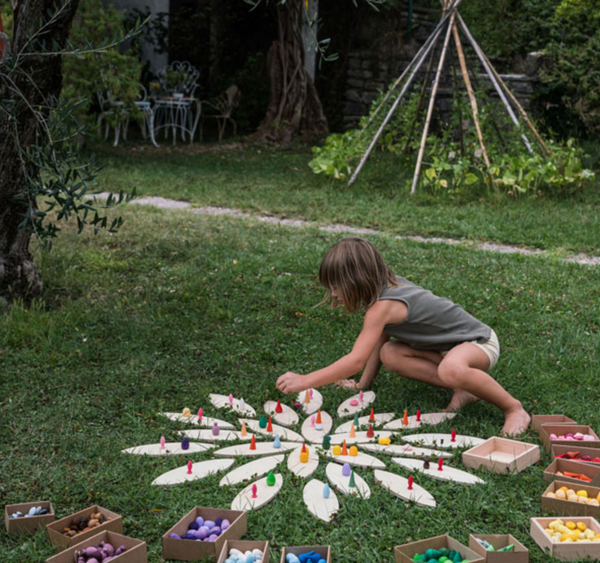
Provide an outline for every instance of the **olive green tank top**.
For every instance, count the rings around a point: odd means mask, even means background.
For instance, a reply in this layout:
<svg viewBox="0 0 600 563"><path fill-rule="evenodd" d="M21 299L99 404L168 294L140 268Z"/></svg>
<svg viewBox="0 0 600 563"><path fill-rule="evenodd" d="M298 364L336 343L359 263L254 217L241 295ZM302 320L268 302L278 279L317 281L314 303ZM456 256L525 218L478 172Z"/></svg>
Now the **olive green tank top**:
<svg viewBox="0 0 600 563"><path fill-rule="evenodd" d="M399 286L393 287L387 287L381 292L379 300L395 300L404 302L409 310L404 322L385 325L384 333L416 349L427 350L446 351L459 344L471 341L482 343L489 341L492 332L491 328L478 320L468 313L460 306L447 299L436 296L432 292L414 284L397 275Z"/></svg>

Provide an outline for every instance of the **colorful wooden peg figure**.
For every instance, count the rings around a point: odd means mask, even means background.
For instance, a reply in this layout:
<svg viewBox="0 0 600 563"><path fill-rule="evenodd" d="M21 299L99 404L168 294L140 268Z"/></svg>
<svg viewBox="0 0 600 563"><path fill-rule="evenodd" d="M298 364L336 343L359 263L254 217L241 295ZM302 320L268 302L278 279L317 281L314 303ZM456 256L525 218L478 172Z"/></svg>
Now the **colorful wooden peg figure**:
<svg viewBox="0 0 600 563"><path fill-rule="evenodd" d="M187 407L183 409L182 414L183 417L188 418L191 416L191 412L189 408L187 408Z"/></svg>
<svg viewBox="0 0 600 563"><path fill-rule="evenodd" d="M312 415L310 419L311 427L314 428L315 426L315 419L316 421L315 415Z"/></svg>
<svg viewBox="0 0 600 563"><path fill-rule="evenodd" d="M357 428L359 427L359 417L358 412L359 411L355 412L353 423L356 429Z"/></svg>
<svg viewBox="0 0 600 563"><path fill-rule="evenodd" d="M273 432L273 429L271 417L269 417L267 424L266 430L270 433Z"/></svg>
<svg viewBox="0 0 600 563"><path fill-rule="evenodd" d="M369 422L375 422L374 408L371 408L369 418Z"/></svg>
<svg viewBox="0 0 600 563"><path fill-rule="evenodd" d="M352 470L349 481L349 487L354 488L356 488L356 484L354 474L354 470Z"/></svg>
<svg viewBox="0 0 600 563"><path fill-rule="evenodd" d="M421 411L419 408L416 413L416 422L421 422Z"/></svg>
<svg viewBox="0 0 600 563"><path fill-rule="evenodd" d="M255 499L257 498L257 486L255 482L252 486L252 498Z"/></svg>
<svg viewBox="0 0 600 563"><path fill-rule="evenodd" d="M184 450L188 450L190 446L190 442L188 437L184 437L181 442L181 449Z"/></svg>
<svg viewBox="0 0 600 563"><path fill-rule="evenodd" d="M310 395L308 390L306 390L305 394L304 403L306 404L310 403Z"/></svg>
<svg viewBox="0 0 600 563"><path fill-rule="evenodd" d="M321 411L319 408L316 417L316 424L322 424L322 420Z"/></svg>
<svg viewBox="0 0 600 563"><path fill-rule="evenodd" d="M187 474L190 475L192 474L192 465L193 465L191 460L187 462Z"/></svg>
<svg viewBox="0 0 600 563"><path fill-rule="evenodd" d="M361 403L364 402L364 392L361 390L359 393L359 400Z"/></svg>
<svg viewBox="0 0 600 563"><path fill-rule="evenodd" d="M344 439L342 446L341 455L347 456L348 454L348 450L347 445L345 440Z"/></svg>
<svg viewBox="0 0 600 563"><path fill-rule="evenodd" d="M356 437L356 433L355 428L353 423L351 423L351 425L349 435L350 438L354 438Z"/></svg>
<svg viewBox="0 0 600 563"><path fill-rule="evenodd" d="M252 436L250 445L249 449L252 450L256 450L256 444L255 435L253 434Z"/></svg>
<svg viewBox="0 0 600 563"><path fill-rule="evenodd" d="M413 490L413 478L411 474L408 478L408 490Z"/></svg>
<svg viewBox="0 0 600 563"><path fill-rule="evenodd" d="M217 422L214 422L212 429L212 435L214 436L218 436L220 433L220 429Z"/></svg>
<svg viewBox="0 0 600 563"><path fill-rule="evenodd" d="M239 402L239 409L242 413L243 412L246 410L246 406L245 402L243 398L241 398Z"/></svg>
<svg viewBox="0 0 600 563"><path fill-rule="evenodd" d="M323 438L322 445L322 449L326 451L329 450L329 449L331 445L331 437L329 436L324 436Z"/></svg>
<svg viewBox="0 0 600 563"><path fill-rule="evenodd" d="M160 441L160 449L163 450L165 449L165 445L166 441L164 436L161 436Z"/></svg>
<svg viewBox="0 0 600 563"><path fill-rule="evenodd" d="M408 418L407 410L405 408L402 421L403 426L408 426L409 423Z"/></svg>
<svg viewBox="0 0 600 563"><path fill-rule="evenodd" d="M268 475L266 480L266 484L269 486L274 486L276 483L276 479L274 474L271 470Z"/></svg>
<svg viewBox="0 0 600 563"><path fill-rule="evenodd" d="M456 430L452 430L451 435L451 442L456 442L456 434L457 436Z"/></svg>
<svg viewBox="0 0 600 563"><path fill-rule="evenodd" d="M351 473L351 467L349 463L344 463L342 467L342 476L347 477L349 477Z"/></svg>
<svg viewBox="0 0 600 563"><path fill-rule="evenodd" d="M281 448L281 444L279 435L276 435L275 439L273 443L273 447L276 448Z"/></svg>
<svg viewBox="0 0 600 563"><path fill-rule="evenodd" d="M440 457L438 461L438 471L442 471L443 469L443 458Z"/></svg>
<svg viewBox="0 0 600 563"><path fill-rule="evenodd" d="M307 451L306 444L304 443L302 444L301 453L305 453Z"/></svg>
<svg viewBox="0 0 600 563"><path fill-rule="evenodd" d="M283 411L281 404L279 399L275 408L275 412L279 414L281 414Z"/></svg>
<svg viewBox="0 0 600 563"><path fill-rule="evenodd" d="M300 454L300 462L303 463L308 463L309 459L309 451L307 447L303 444L303 447Z"/></svg>
<svg viewBox="0 0 600 563"><path fill-rule="evenodd" d="M313 389L311 388L308 390L310 399L311 401L313 398Z"/></svg>
<svg viewBox="0 0 600 563"><path fill-rule="evenodd" d="M263 414L259 420L259 427L262 429L266 429L267 425L267 419Z"/></svg>
<svg viewBox="0 0 600 563"><path fill-rule="evenodd" d="M247 436L247 430L246 426L245 421L242 421L242 425L240 434L242 438Z"/></svg>
<svg viewBox="0 0 600 563"><path fill-rule="evenodd" d="M329 498L331 493L329 485L327 483L324 485L323 492L323 498L327 499Z"/></svg>
<svg viewBox="0 0 600 563"><path fill-rule="evenodd" d="M198 421L201 421L203 416L203 410L204 409L200 408L198 410Z"/></svg>
<svg viewBox="0 0 600 563"><path fill-rule="evenodd" d="M366 436L370 438L373 438L375 435L372 424L369 424L368 430L367 431Z"/></svg>
<svg viewBox="0 0 600 563"><path fill-rule="evenodd" d="M232 408L233 406L233 395L230 393L228 397L229 403Z"/></svg>

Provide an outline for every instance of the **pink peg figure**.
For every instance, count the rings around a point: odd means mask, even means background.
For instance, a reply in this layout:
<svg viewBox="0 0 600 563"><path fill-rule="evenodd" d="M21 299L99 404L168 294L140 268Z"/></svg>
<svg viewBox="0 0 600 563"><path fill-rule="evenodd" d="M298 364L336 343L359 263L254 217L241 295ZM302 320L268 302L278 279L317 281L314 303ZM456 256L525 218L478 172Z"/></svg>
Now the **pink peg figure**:
<svg viewBox="0 0 600 563"><path fill-rule="evenodd" d="M313 390L311 387L309 390L309 396L310 400L313 400Z"/></svg>
<svg viewBox="0 0 600 563"><path fill-rule="evenodd" d="M455 430L452 430L451 435L451 442L456 442L456 436L457 434Z"/></svg>
<svg viewBox="0 0 600 563"><path fill-rule="evenodd" d="M252 498L255 499L257 498L257 487L256 483L252 485Z"/></svg>
<svg viewBox="0 0 600 563"><path fill-rule="evenodd" d="M190 475L192 474L192 462L190 459L187 464L187 474Z"/></svg>
<svg viewBox="0 0 600 563"><path fill-rule="evenodd" d="M230 393L228 397L229 403L232 408L233 406L233 395Z"/></svg>
<svg viewBox="0 0 600 563"><path fill-rule="evenodd" d="M315 415L312 415L310 420L311 422L311 427L315 428Z"/></svg>
<svg viewBox="0 0 600 563"><path fill-rule="evenodd" d="M411 474L408 478L408 490L413 490L413 478Z"/></svg>
<svg viewBox="0 0 600 563"><path fill-rule="evenodd" d="M200 408L198 410L198 420L201 421L203 416L203 410L204 409Z"/></svg>
<svg viewBox="0 0 600 563"><path fill-rule="evenodd" d="M364 401L364 394L362 390L359 393L359 401L362 402Z"/></svg>
<svg viewBox="0 0 600 563"><path fill-rule="evenodd" d="M217 422L214 422L214 424L212 428L212 435L214 436L218 436L220 433L220 429Z"/></svg>
<svg viewBox="0 0 600 563"><path fill-rule="evenodd" d="M164 436L161 436L160 441L160 449L162 450L166 449L165 448L166 441Z"/></svg>
<svg viewBox="0 0 600 563"><path fill-rule="evenodd" d="M421 422L421 411L419 408L416 413L416 422Z"/></svg>
<svg viewBox="0 0 600 563"><path fill-rule="evenodd" d="M443 471L443 458L440 457L438 461L438 471Z"/></svg>

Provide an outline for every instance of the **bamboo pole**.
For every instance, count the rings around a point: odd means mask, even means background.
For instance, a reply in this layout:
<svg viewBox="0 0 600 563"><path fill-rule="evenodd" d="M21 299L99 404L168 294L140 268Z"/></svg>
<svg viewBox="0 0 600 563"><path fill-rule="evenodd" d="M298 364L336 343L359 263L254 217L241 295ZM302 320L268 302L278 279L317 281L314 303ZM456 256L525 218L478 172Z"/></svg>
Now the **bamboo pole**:
<svg viewBox="0 0 600 563"><path fill-rule="evenodd" d="M458 90L458 79L456 73L456 64L455 57L451 55L450 61L451 65L452 73L452 83L454 99L454 104L455 104L458 117L459 128L460 151L461 157L464 157L464 143L463 126L462 111L460 97Z"/></svg>
<svg viewBox="0 0 600 563"><path fill-rule="evenodd" d="M436 41L442 30L444 24L451 14L448 11L441 19L425 42L407 66L388 91L380 103L371 115L367 123L362 130L366 130L382 107L384 106L393 92L402 81L416 62L422 56L425 51L429 52L430 46L432 41ZM452 9L456 9L462 0L455 0Z"/></svg>
<svg viewBox="0 0 600 563"><path fill-rule="evenodd" d="M458 19L462 29L481 62L492 83L517 129L521 129L520 124L501 87L499 81L518 105L518 103L510 91L503 82L479 46L474 39L460 15L459 14ZM521 131L521 136L528 152L532 153L533 151L531 144L525 134ZM536 136L541 139L531 124L530 127ZM546 147L541 140L542 146ZM496 78L498 75L498 81Z"/></svg>
<svg viewBox="0 0 600 563"><path fill-rule="evenodd" d="M415 65L410 75L404 85L398 96L379 128L366 151L362 156L356 169L348 182L348 186L351 186L359 174L388 122L395 111L414 78L417 72L422 65L434 43L430 43L428 49L424 52L422 54L419 60ZM441 32L441 28L437 33L439 35Z"/></svg>
<svg viewBox="0 0 600 563"><path fill-rule="evenodd" d="M455 19L456 11L453 9L442 49L442 50L431 93L429 105L419 151L411 188L411 194L415 193L426 143L430 123L439 84L440 77L444 64L450 38Z"/></svg>
<svg viewBox="0 0 600 563"><path fill-rule="evenodd" d="M452 30L462 75L470 102L471 109L476 130L478 139L484 160L489 171L491 165L484 142L478 115L478 107L471 83L461 42L458 33L458 29L455 23Z"/></svg>

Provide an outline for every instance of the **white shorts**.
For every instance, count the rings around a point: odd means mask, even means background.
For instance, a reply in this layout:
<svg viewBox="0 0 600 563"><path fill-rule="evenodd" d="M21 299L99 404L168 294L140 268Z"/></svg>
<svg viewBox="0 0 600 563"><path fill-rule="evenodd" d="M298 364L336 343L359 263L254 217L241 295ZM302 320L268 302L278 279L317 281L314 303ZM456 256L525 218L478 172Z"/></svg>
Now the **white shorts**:
<svg viewBox="0 0 600 563"><path fill-rule="evenodd" d="M490 338L487 342L481 343L474 341L468 342L475 345L485 352L489 358L490 364L488 370L489 371L496 365L499 357L500 349L499 341L497 335L493 329L491 333ZM450 350L441 352L443 358Z"/></svg>

